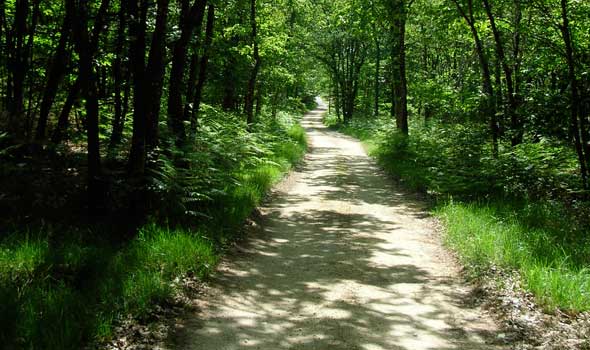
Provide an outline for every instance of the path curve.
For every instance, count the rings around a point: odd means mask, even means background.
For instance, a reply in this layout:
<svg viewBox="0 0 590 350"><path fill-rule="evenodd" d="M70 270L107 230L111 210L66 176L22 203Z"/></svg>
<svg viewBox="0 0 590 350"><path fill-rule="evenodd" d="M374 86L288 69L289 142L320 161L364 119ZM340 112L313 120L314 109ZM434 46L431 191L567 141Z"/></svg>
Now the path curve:
<svg viewBox="0 0 590 350"><path fill-rule="evenodd" d="M200 307L201 311L188 320L176 336L177 348L190 350L279 349L347 349L380 350L399 349L410 350L433 349L501 349L486 342L496 334L494 324L480 309L464 305L470 291L461 281L437 240L432 221L420 203L398 189L377 167L367 155L358 141L325 128L321 121L326 108L322 106L304 117L303 124L309 136L311 149L302 168L294 172L278 190L278 194L263 209L263 229L249 241L248 246L221 265Z"/></svg>

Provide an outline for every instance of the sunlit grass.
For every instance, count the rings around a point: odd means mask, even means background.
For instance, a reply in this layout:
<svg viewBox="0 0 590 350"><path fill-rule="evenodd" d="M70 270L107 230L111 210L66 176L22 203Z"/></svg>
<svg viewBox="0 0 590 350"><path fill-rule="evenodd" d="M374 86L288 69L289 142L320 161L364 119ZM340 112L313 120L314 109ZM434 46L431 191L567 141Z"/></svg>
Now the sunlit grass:
<svg viewBox="0 0 590 350"><path fill-rule="evenodd" d="M464 262L481 269L494 265L520 271L524 284L548 310L558 307L573 312L590 310L590 270L586 267L590 257L590 242L583 239L573 242L566 241L561 234L546 227L531 227L520 219L523 208L517 206L513 207L512 215L507 216L507 207L511 205L494 203L482 204L473 203L467 204L451 202L443 205L436 210L436 215L443 219L446 227L446 240L450 247L457 251ZM548 217L538 217L540 223Z"/></svg>
<svg viewBox="0 0 590 350"><path fill-rule="evenodd" d="M190 227L152 223L141 228L134 238L123 245L114 246L101 238L102 232L93 232L91 241L76 239L54 242L48 229L34 233L16 232L0 242L0 344L9 348L44 349L50 350L79 349L84 344L94 340L108 340L113 334L113 328L119 318L129 314L141 319L148 319L155 305L168 302L179 287L175 281L179 276L191 276L205 280L214 269L226 242L236 237L243 222L261 202L272 186L277 183L288 170L302 159L307 147L306 134L293 117L285 114L281 117L286 120L284 124L276 123L259 132L260 154L233 162L232 174L226 178L235 181L216 185L225 195L210 205L215 209L209 212L214 215L207 224ZM226 147L236 147L234 139L226 138Z"/></svg>
<svg viewBox="0 0 590 350"><path fill-rule="evenodd" d="M417 127L410 139L405 139L394 132L390 122L379 119L357 119L348 125L339 125L332 116L327 120L327 124L366 143L369 152L387 172L396 178L408 188L429 194L438 204L433 212L446 224L445 239L449 247L458 253L463 263L475 274L485 273L493 266L519 271L525 288L534 294L539 303L550 312L558 308L572 313L590 310L590 237L587 227L583 227L558 201L531 200L518 196L518 190L544 191L552 185L540 176L555 176L551 173L531 174L529 167L520 169L521 163L501 163L521 157L518 161L525 165L532 164L538 169L551 170L546 163L536 163L535 154L519 153L501 158L490 166L491 160L485 149L474 147L469 136L459 136L466 130L458 130ZM504 182L511 193L503 194L497 183ZM554 149L550 159L559 159L564 156ZM556 179L568 180L561 175L565 172L556 168ZM523 152L535 152L533 147L523 148Z"/></svg>

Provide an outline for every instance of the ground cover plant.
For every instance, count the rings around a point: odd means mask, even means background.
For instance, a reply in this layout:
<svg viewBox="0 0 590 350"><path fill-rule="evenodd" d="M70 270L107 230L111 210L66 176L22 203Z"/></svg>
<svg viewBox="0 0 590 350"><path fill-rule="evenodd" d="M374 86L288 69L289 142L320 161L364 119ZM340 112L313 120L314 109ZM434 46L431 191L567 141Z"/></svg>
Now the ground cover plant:
<svg viewBox="0 0 590 350"><path fill-rule="evenodd" d="M590 155L590 40L588 28L590 2L567 0L395 0L228 0L136 0L10 0L0 1L0 293L0 342L11 348L78 349L90 340L108 338L115 321L126 312L149 319L151 305L166 303L174 289L174 276L185 274L206 278L224 246L233 240L243 222L269 187L303 155L305 136L296 118L314 106L315 95L324 94L334 123L342 130L365 140L382 166L411 188L436 198L436 212L448 225L448 241L477 272L496 266L519 270L525 284L549 310L558 307L571 313L588 310L588 238Z"/></svg>
<svg viewBox="0 0 590 350"><path fill-rule="evenodd" d="M583 193L576 171L575 154L564 145L552 144L547 140L541 144L523 145L516 149L506 146L497 158L492 157L491 152L474 140L480 139L482 131L474 127L438 125L434 122L426 126L419 123L412 125L410 137L400 135L386 119L359 118L346 125L339 125L335 116L327 117L326 123L365 142L370 153L379 161L380 165L407 187L428 194L435 214L445 225L445 239L449 246L458 253L465 265L471 268L474 275L486 274L491 268L502 268L519 271L525 286L550 313L559 308L567 312L576 313L590 310L589 286L590 280L590 247L588 213L588 202L580 199L578 194Z"/></svg>
<svg viewBox="0 0 590 350"><path fill-rule="evenodd" d="M50 349L74 348L91 340L104 340L110 337L118 319L126 315L147 319L156 305L166 305L180 286L174 284L175 279L188 275L204 280L212 272L225 246L241 233L240 226L269 190L293 165L300 161L306 149L305 134L294 115L281 112L276 119L258 124L255 131L247 132L245 123L223 124L219 121L234 116L211 109L204 117L197 147L218 148L217 152L209 151L208 156L190 159L190 166L183 167L182 171L161 166L152 180L157 189L152 193L162 201L158 206L162 212L152 215L150 222L140 227L132 239L116 244L104 238L110 236L103 228L87 226L92 232L55 232L63 229L73 231L72 227L36 227L24 232L15 230L0 242L1 340L8 347L27 347ZM209 173L194 177L194 171L208 167Z"/></svg>

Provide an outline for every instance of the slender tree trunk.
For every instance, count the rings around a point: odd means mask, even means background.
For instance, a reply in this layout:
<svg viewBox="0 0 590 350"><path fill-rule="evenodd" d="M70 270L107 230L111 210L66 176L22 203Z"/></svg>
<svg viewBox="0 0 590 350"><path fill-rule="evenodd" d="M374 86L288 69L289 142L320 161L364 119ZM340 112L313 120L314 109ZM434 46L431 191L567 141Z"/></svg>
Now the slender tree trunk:
<svg viewBox="0 0 590 350"><path fill-rule="evenodd" d="M195 99L195 95L198 76L199 70L199 56L198 52L193 53L190 59L188 80L187 81L186 93L184 109L184 115L183 120L190 120L191 124L191 133L196 130L196 125L193 121L193 112Z"/></svg>
<svg viewBox="0 0 590 350"><path fill-rule="evenodd" d="M60 35L60 39L54 55L50 65L47 82L45 87L41 104L40 112L36 130L35 140L40 141L45 139L48 117L52 107L61 82L66 73L66 69L69 59L68 54L66 51L68 42L70 37L72 17L67 8Z"/></svg>
<svg viewBox="0 0 590 350"><path fill-rule="evenodd" d="M69 116L73 107L79 98L82 87L82 80L79 75L70 88L58 120L58 124L54 130L51 141L55 144L59 144L63 139L69 125ZM98 49L101 32L106 26L107 13L110 2L110 0L103 0L95 17L94 27L92 33L92 37L89 38L88 53L91 57L95 56ZM67 6L73 6L71 11L75 11L76 7L66 2ZM74 24L77 19L73 18L73 22ZM72 25L72 31L76 27ZM69 1L76 1L74 0L66 0Z"/></svg>
<svg viewBox="0 0 590 350"><path fill-rule="evenodd" d="M142 0L137 2L132 0L129 4L130 20L129 32L132 39L130 46L130 57L133 76L133 95L134 99L133 104L133 126L131 148L128 163L128 171L132 178L142 178L145 172L146 154L146 137L147 119L146 121L145 80L146 24L148 8L148 0Z"/></svg>
<svg viewBox="0 0 590 350"><path fill-rule="evenodd" d="M498 145L499 131L495 107L494 97L495 97L490 70L489 63L483 44L480 38L479 33L475 25L475 20L473 12L473 0L468 0L468 8L467 13L458 2L457 0L453 0L459 12L468 24L474 40L479 61L482 77L483 90L485 95L484 108L484 113L489 121L492 137L492 152L495 158L498 156Z"/></svg>
<svg viewBox="0 0 590 350"><path fill-rule="evenodd" d="M251 72L250 78L248 82L245 99L244 109L247 119L247 124L250 125L254 122L254 111L253 109L255 90L257 78L261 63L259 54L258 39L257 35L256 0L250 0L250 8L251 38L253 46L253 54L254 66Z"/></svg>
<svg viewBox="0 0 590 350"><path fill-rule="evenodd" d="M5 69L9 54L8 50L8 39L7 41L8 33L8 29L6 23L6 7L5 0L0 0L0 74L7 78L7 71L2 71ZM0 100L0 110L4 110L6 106L6 98L2 99L4 100ZM4 96L8 97L7 91L2 90L6 86L0 86L0 96ZM4 41L5 36L6 34L6 38Z"/></svg>
<svg viewBox="0 0 590 350"><path fill-rule="evenodd" d="M504 45L501 35L496 25L496 23L489 0L483 0L484 7L491 26L495 42L496 52L497 55L502 67L506 81L507 99L508 103L507 110L511 123L512 135L511 140L513 147L521 143L522 143L523 133L521 120L517 113L517 104L518 98L515 93L513 77L513 71L508 62L505 54Z"/></svg>
<svg viewBox="0 0 590 350"><path fill-rule="evenodd" d="M127 25L126 17L127 19L126 2L122 0L118 16L118 24L115 54L116 58L113 64L114 90L114 107L115 113L112 124L112 129L109 146L111 150L119 144L122 138L124 117L123 112L122 90L121 88L123 84L123 64L122 59L125 43L125 29ZM128 84L128 78L126 84Z"/></svg>
<svg viewBox="0 0 590 350"><path fill-rule="evenodd" d="M168 105L168 126L176 138L176 142L182 144L186 138L186 134L184 126L183 91L184 76L188 49L188 45L195 29L199 32L202 24L206 5L206 0L195 0L192 6L188 9L184 11L181 24L181 35L174 45L174 48L170 78ZM188 8L188 0L185 0L185 8Z"/></svg>
<svg viewBox="0 0 590 350"><path fill-rule="evenodd" d="M565 45L566 59L568 67L568 73L570 92L571 105L570 110L570 128L573 135L575 148L578 155L582 180L584 188L588 188L588 168L590 165L590 147L586 138L587 124L586 118L581 117L580 112L581 103L578 85L578 80L576 74L576 66L573 46L569 22L568 5L568 0L561 0L561 12L562 22L560 27L563 40Z"/></svg>
<svg viewBox="0 0 590 350"><path fill-rule="evenodd" d="M169 0L158 0L157 5L158 5L156 21L156 26L153 34L146 71L144 84L145 104L147 102L146 119L145 142L148 150L154 149L159 144L159 125L163 83L165 72L166 44L166 30L167 28Z"/></svg>
<svg viewBox="0 0 590 350"><path fill-rule="evenodd" d="M375 58L376 62L374 82L374 111L373 113L375 117L379 116L380 89L380 74L381 66L380 68L381 60L381 50L380 41L377 35L375 41L376 49L376 53Z"/></svg>
<svg viewBox="0 0 590 350"><path fill-rule="evenodd" d="M81 80L77 78L70 88L67 96L58 119L58 122L54 130L52 135L51 142L56 145L60 144L63 140L66 132L69 126L69 117L73 107L76 102L78 98L81 85Z"/></svg>
<svg viewBox="0 0 590 350"><path fill-rule="evenodd" d="M396 0L392 6L392 66L393 70L392 74L393 90L393 106L397 128L405 135L409 134L408 120L407 97L406 59L405 37L406 29L406 20L407 12L405 0Z"/></svg>
<svg viewBox="0 0 590 350"><path fill-rule="evenodd" d="M207 76L207 70L210 52L210 48L212 43L215 17L215 8L213 4L210 4L208 8L207 20L205 38L203 49L203 53L199 67L199 74L195 91L191 122L193 125L193 130L196 129L202 96L202 93Z"/></svg>
<svg viewBox="0 0 590 350"><path fill-rule="evenodd" d="M32 52L33 41L40 12L40 0L33 1L33 9L30 26L27 29L27 21L29 17L30 3L28 0L16 0L15 7L14 36L8 46L12 53L9 58L9 69L10 77L8 103L8 110L10 117L10 121L9 126L15 134L22 134L24 131L19 129L19 119L23 117L24 107L25 82L29 67L31 50Z"/></svg>
<svg viewBox="0 0 590 350"><path fill-rule="evenodd" d="M82 83L81 89L86 101L86 120L87 134L88 156L88 199L90 214L96 214L96 210L100 208L102 201L103 192L100 185L101 169L99 134L99 111L96 81L96 73L93 66L93 56L91 53L91 45L88 30L88 5L87 0L79 0L76 13L76 18L74 21L74 36L79 57L79 75ZM102 0L106 3L110 0Z"/></svg>

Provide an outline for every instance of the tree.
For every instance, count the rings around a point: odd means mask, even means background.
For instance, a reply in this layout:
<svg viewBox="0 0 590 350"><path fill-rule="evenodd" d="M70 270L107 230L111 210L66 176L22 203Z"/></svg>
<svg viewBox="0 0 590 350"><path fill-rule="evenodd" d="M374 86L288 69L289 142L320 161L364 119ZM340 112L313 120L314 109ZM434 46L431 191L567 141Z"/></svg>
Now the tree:
<svg viewBox="0 0 590 350"><path fill-rule="evenodd" d="M409 130L408 121L408 109L407 94L408 96L406 69L406 23L408 8L412 3L408 4L406 0L397 0L390 3L389 11L391 31L391 66L392 70L391 74L392 88L392 109L396 122L397 127L403 135L408 135Z"/></svg>
<svg viewBox="0 0 590 350"><path fill-rule="evenodd" d="M248 82L244 105L244 111L246 115L246 120L249 125L254 122L254 98L257 79L261 64L259 51L258 38L258 34L256 10L257 4L256 0L250 0L250 15L251 37L253 52L253 65Z"/></svg>
<svg viewBox="0 0 590 350"><path fill-rule="evenodd" d="M480 65L484 96L483 107L484 115L488 118L492 137L492 145L493 153L496 157L498 154L498 148L499 130L495 107L495 95L491 75L489 61L488 57L485 51L483 43L476 25L476 20L474 14L473 0L467 0L467 5L462 5L459 0L452 0L460 14L468 25L474 40L476 50Z"/></svg>
<svg viewBox="0 0 590 350"><path fill-rule="evenodd" d="M182 89L184 78L188 47L189 42L195 29L200 33L206 5L206 0L196 0L189 8L189 0L183 0L181 18L181 33L180 37L174 44L172 63L172 67L170 75L170 79L168 105L168 124L170 129L179 143L183 143L185 138L184 117L184 107Z"/></svg>

